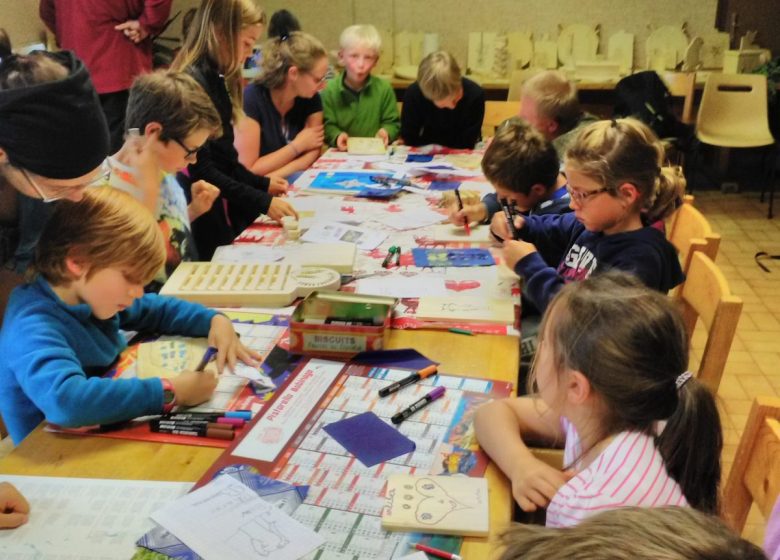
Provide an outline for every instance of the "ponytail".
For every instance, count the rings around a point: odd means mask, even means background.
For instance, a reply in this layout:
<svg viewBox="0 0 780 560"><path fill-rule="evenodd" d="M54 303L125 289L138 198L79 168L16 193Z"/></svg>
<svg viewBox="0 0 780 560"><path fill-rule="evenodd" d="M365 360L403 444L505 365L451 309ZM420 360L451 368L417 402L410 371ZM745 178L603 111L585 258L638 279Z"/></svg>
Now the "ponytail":
<svg viewBox="0 0 780 560"><path fill-rule="evenodd" d="M269 89L275 89L283 86L287 77L288 70L295 65L301 72L309 72L320 59L327 56L327 52L320 41L308 33L296 31L289 34L270 39L263 46L263 73L257 80Z"/></svg>
<svg viewBox="0 0 780 560"><path fill-rule="evenodd" d="M682 202L686 186L686 182L681 170L679 167L662 167L660 171L658 178L655 183L653 197L651 198L643 211L646 224L651 224L659 220L663 220L669 217L678 209Z"/></svg>
<svg viewBox="0 0 780 560"><path fill-rule="evenodd" d="M689 504L700 511L718 515L718 489L721 473L720 455L723 443L720 419L714 397L706 387L695 379L689 379L678 391L678 404L656 441L657 449L662 456L668 472L679 484Z"/></svg>

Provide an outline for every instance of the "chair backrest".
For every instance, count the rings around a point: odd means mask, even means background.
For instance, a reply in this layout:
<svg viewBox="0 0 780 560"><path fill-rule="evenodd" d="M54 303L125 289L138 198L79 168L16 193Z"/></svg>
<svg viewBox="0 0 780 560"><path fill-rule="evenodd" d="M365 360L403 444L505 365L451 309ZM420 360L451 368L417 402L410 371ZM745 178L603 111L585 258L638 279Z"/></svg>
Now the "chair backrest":
<svg viewBox="0 0 780 560"><path fill-rule="evenodd" d="M705 216L693 206L693 196L686 195L681 206L669 219L667 226L667 238L677 250L682 265L683 271L686 275L690 265L691 257L694 251L703 251L710 259L715 260L718 252L721 236L713 231Z"/></svg>
<svg viewBox="0 0 780 560"><path fill-rule="evenodd" d="M695 91L695 84L696 72L664 72L660 74L670 93L674 97L683 97L683 107L681 117L681 121L686 124L693 124L694 120L693 110Z"/></svg>
<svg viewBox="0 0 780 560"><path fill-rule="evenodd" d="M509 81L507 101L520 101L522 93L522 87L525 81L545 70L541 68L525 68L527 69L516 70L512 72Z"/></svg>
<svg viewBox="0 0 780 560"><path fill-rule="evenodd" d="M775 142L768 128L767 91L767 82L765 76L757 74L725 74L712 72L708 77L703 93L696 122L696 135L702 141L708 144L736 148L766 146Z"/></svg>
<svg viewBox="0 0 780 560"><path fill-rule="evenodd" d="M500 101L485 101L485 112L482 125L482 133L483 137L493 136L498 125L512 117L517 116L520 106L518 102Z"/></svg>
<svg viewBox="0 0 780 560"><path fill-rule="evenodd" d="M691 255L686 281L675 297L679 301L689 340L692 336L697 322L700 318L708 334L699 368L697 378L715 393L717 392L739 319L743 304L741 299L731 294L726 278L712 260L702 251L693 251Z"/></svg>
<svg viewBox="0 0 780 560"><path fill-rule="evenodd" d="M738 446L733 464L722 494L722 508L724 520L738 533L742 532L752 502L755 502L765 519L768 518L780 492L780 398L772 397L758 397L754 401L744 430Z"/></svg>

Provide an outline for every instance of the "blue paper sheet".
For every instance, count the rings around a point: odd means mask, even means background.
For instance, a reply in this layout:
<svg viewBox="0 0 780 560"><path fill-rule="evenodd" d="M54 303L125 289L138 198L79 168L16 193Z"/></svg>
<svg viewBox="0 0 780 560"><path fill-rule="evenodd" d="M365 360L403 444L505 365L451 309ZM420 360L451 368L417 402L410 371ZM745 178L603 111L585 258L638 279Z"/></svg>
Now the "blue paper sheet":
<svg viewBox="0 0 780 560"><path fill-rule="evenodd" d="M366 412L340 421L325 425L323 429L349 452L368 468L394 458L413 452L415 448L415 443L396 429L372 412Z"/></svg>
<svg viewBox="0 0 780 560"><path fill-rule="evenodd" d="M412 250L415 266L420 267L460 267L491 266L495 265L495 260L491 253L486 249L475 248L455 249L446 249L414 248Z"/></svg>

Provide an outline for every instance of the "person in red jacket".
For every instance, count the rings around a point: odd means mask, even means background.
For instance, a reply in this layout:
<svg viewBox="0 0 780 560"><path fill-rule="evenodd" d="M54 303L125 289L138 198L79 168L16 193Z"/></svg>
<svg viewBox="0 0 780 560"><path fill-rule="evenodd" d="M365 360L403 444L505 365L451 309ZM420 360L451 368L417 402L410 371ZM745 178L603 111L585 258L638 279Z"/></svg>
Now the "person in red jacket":
<svg viewBox="0 0 780 560"><path fill-rule="evenodd" d="M130 86L135 76L152 70L152 40L164 27L171 10L172 0L40 0L39 11L41 19L55 35L59 46L75 52L89 70L111 133L111 153L116 152L123 144L124 120Z"/></svg>

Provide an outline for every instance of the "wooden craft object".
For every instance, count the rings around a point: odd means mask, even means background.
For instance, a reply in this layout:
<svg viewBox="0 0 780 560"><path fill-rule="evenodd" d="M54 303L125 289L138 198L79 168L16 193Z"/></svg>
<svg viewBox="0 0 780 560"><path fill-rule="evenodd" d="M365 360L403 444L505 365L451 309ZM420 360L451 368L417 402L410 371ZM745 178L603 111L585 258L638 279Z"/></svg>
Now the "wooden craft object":
<svg viewBox="0 0 780 560"><path fill-rule="evenodd" d="M675 69L683 59L688 46L688 40L684 31L685 25L680 26L668 25L662 26L652 32L646 42L647 67L657 71L662 71L666 69Z"/></svg>
<svg viewBox="0 0 780 560"><path fill-rule="evenodd" d="M730 47L730 38L728 33L713 31L702 36L703 44L700 53L701 68L705 69L722 68L723 66L725 53Z"/></svg>
<svg viewBox="0 0 780 560"><path fill-rule="evenodd" d="M684 72L692 72L698 69L701 65L701 53L704 42L702 38L697 36L692 39L686 50L683 61L682 70Z"/></svg>
<svg viewBox="0 0 780 560"><path fill-rule="evenodd" d="M531 34L530 32L511 32L506 35L507 41L508 69L508 74L526 67L530 64L533 58L534 50Z"/></svg>
<svg viewBox="0 0 780 560"><path fill-rule="evenodd" d="M213 307L230 306L245 306L280 307L288 305L299 297L303 297L317 290L326 289L337 289L340 285L340 275L333 270L321 268L295 268L289 265L271 264L222 264L203 262L183 262L177 268L160 291L160 295L167 295Z"/></svg>
<svg viewBox="0 0 780 560"><path fill-rule="evenodd" d="M620 74L625 75L629 74L633 71L634 51L634 35L624 31L620 31L609 37L607 52L607 59L618 64Z"/></svg>
<svg viewBox="0 0 780 560"><path fill-rule="evenodd" d="M514 324L514 303L510 300L462 296L424 296L420 298L416 314L416 318L423 320L449 322L461 322L466 321L480 323Z"/></svg>
<svg viewBox="0 0 780 560"><path fill-rule="evenodd" d="M382 512L382 527L387 530L402 531L416 531L428 533L470 536L486 536L489 531L488 489L487 480L482 478L454 476L431 476L393 475L388 477L385 505Z"/></svg>
<svg viewBox="0 0 780 560"><path fill-rule="evenodd" d="M572 24L562 29L557 41L558 57L563 66L574 67L577 61L585 62L595 60L598 49L599 41L598 31L592 26L584 24Z"/></svg>
<svg viewBox="0 0 780 560"><path fill-rule="evenodd" d="M544 35L534 42L534 48L532 62L531 66L535 68L546 69L556 69L558 65L558 51L557 42L550 39L548 35Z"/></svg>

